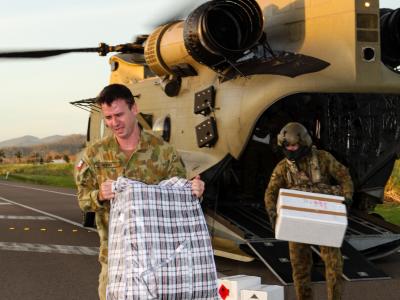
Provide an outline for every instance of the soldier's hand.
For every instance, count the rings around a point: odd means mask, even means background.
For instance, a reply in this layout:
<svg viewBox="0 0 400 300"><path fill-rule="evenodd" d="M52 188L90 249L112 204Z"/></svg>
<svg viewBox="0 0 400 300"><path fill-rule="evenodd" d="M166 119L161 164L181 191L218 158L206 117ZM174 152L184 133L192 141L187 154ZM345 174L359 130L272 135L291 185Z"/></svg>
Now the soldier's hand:
<svg viewBox="0 0 400 300"><path fill-rule="evenodd" d="M345 204L347 209L347 211L349 211L351 207L353 201L352 198L345 197L345 201L344 199L343 204Z"/></svg>
<svg viewBox="0 0 400 300"><path fill-rule="evenodd" d="M192 189L192 194L199 198L203 195L205 186L205 183L201 180L199 175L197 175L192 181L191 179Z"/></svg>
<svg viewBox="0 0 400 300"><path fill-rule="evenodd" d="M276 222L277 217L276 214L272 214L274 215L269 215L269 219L271 227L273 231L274 232L275 232Z"/></svg>
<svg viewBox="0 0 400 300"><path fill-rule="evenodd" d="M98 197L100 201L105 201L113 199L115 197L115 193L112 192L112 186L113 180L108 180L104 182L103 182L100 187L99 195Z"/></svg>

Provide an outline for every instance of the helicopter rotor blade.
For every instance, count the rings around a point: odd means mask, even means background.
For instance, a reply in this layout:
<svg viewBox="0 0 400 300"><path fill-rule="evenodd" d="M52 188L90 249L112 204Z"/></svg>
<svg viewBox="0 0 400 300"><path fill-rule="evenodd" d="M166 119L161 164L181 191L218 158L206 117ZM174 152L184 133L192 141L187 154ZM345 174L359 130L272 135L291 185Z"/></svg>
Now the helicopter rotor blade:
<svg viewBox="0 0 400 300"><path fill-rule="evenodd" d="M182 20L186 19L186 18L190 12L203 3L209 0L180 0L174 7L170 7L167 12L163 11L151 21L145 24L151 30L158 27L175 21Z"/></svg>
<svg viewBox="0 0 400 300"><path fill-rule="evenodd" d="M69 53L96 52L101 56L106 56L109 52L132 53L143 53L143 46L139 44L135 43L131 43L118 45L114 46L110 46L104 43L100 43L99 47L91 48L80 48L64 49L42 50L19 51L13 52L0 52L0 59L16 59L20 58L24 59L30 59L43 58L55 56Z"/></svg>
<svg viewBox="0 0 400 300"><path fill-rule="evenodd" d="M95 48L87 48L65 49L43 50L20 51L14 52L0 52L0 58L42 58L55 56L64 54L68 53L79 52L99 52L99 50L100 46Z"/></svg>

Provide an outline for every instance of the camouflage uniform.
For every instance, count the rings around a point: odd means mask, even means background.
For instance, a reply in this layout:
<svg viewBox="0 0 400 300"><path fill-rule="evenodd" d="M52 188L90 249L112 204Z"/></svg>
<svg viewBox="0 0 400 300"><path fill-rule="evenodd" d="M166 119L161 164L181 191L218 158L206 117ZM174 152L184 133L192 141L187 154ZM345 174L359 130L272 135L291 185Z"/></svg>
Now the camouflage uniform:
<svg viewBox="0 0 400 300"><path fill-rule="evenodd" d="M279 190L281 188L286 188L314 192L342 195L347 199L351 199L353 192L353 184L348 170L341 164L328 152L312 147L311 153L300 159L295 163L287 159L280 161L274 170L265 194L265 205L273 227L275 223L277 215L276 207ZM298 299L312 299L311 280L312 254L310 245L293 242L289 242L289 249L292 268L292 274ZM327 283L328 299L341 299L341 278L343 266L343 260L339 248L320 246L321 256L324 261ZM331 180L333 179L341 186L331 186Z"/></svg>
<svg viewBox="0 0 400 300"><path fill-rule="evenodd" d="M143 131L141 131L139 144L129 159L121 150L114 136L109 136L86 148L82 156L82 159L77 166L76 175L76 182L78 189L78 198L80 208L84 211L92 211L96 212L96 224L100 240L100 248L99 261L101 264L101 272L99 278L99 293L100 299L105 299L107 280L108 232L109 214L110 206L109 201L99 202L98 198L99 188L107 179L116 180L118 176L123 176L149 184L156 184L162 180L175 176L186 177L186 171L179 157L172 146L157 137Z"/></svg>

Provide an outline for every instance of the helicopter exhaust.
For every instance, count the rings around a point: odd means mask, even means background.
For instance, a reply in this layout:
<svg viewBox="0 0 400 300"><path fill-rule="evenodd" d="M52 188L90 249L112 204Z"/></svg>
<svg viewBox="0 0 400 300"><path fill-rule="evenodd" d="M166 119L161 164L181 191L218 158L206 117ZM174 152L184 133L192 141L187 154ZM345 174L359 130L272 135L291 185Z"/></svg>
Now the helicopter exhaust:
<svg viewBox="0 0 400 300"><path fill-rule="evenodd" d="M400 65L400 8L394 10L386 8L380 10L381 41L382 61L387 67L394 69L398 69Z"/></svg>
<svg viewBox="0 0 400 300"><path fill-rule="evenodd" d="M262 34L263 20L261 9L255 1L249 0L240 0L238 1L213 1L205 3L192 12L187 19L185 23L184 34L185 47L194 59L199 62L211 67L216 67L227 60L234 60L242 56L245 51L253 47L259 40Z"/></svg>
<svg viewBox="0 0 400 300"><path fill-rule="evenodd" d="M158 27L149 37L145 46L145 58L148 65L158 76L176 76L181 77L193 75L193 68L199 63L207 66L216 71L223 70L228 64L243 56L244 52L256 45L262 36L263 32L263 17L261 9L255 0L214 0L205 3L194 10L185 21L174 22Z"/></svg>

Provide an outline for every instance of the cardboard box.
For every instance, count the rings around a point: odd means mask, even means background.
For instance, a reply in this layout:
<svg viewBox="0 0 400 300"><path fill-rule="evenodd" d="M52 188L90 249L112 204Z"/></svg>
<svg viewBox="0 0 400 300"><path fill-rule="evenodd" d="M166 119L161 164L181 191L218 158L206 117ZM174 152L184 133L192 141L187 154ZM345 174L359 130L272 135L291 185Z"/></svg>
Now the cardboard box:
<svg viewBox="0 0 400 300"><path fill-rule="evenodd" d="M278 215L275 230L275 235L277 239L318 245L322 245L336 247L340 247L343 241L347 226L347 218L346 207L342 202L345 198L338 196L284 189L280 189L277 206L277 213Z"/></svg>
<svg viewBox="0 0 400 300"><path fill-rule="evenodd" d="M254 288L249 289L245 289L241 291L241 300L284 300L284 288L283 286L273 285L261 285Z"/></svg>
<svg viewBox="0 0 400 300"><path fill-rule="evenodd" d="M257 276L236 275L234 276L225 277L218 279L217 283L218 287L218 299L227 300L240 300L241 298L240 292L241 290L261 285L261 278Z"/></svg>

